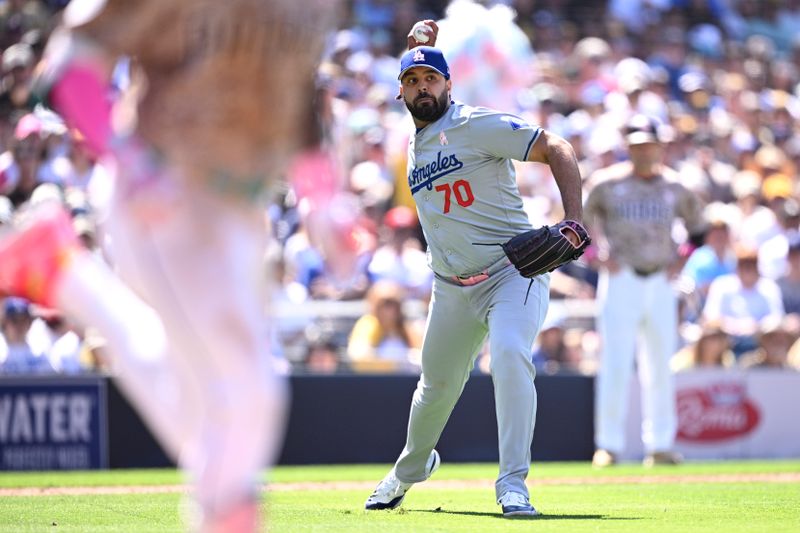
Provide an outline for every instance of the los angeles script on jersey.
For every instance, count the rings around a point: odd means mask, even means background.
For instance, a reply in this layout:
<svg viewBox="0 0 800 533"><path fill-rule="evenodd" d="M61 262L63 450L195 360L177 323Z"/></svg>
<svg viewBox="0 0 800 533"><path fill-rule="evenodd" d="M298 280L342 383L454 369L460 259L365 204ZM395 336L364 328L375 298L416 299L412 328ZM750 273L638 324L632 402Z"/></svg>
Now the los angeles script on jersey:
<svg viewBox="0 0 800 533"><path fill-rule="evenodd" d="M439 150L436 160L429 163L421 167L415 167L408 177L408 182L412 195L424 187L432 191L434 181L463 167L463 163L459 160L455 154L445 155Z"/></svg>

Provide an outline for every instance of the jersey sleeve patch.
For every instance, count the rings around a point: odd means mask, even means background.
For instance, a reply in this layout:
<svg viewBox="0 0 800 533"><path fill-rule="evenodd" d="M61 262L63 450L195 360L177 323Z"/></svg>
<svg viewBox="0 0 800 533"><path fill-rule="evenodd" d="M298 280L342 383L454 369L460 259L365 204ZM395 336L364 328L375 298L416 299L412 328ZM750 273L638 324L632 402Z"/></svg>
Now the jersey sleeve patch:
<svg viewBox="0 0 800 533"><path fill-rule="evenodd" d="M519 118L511 116L505 116L501 119L508 123L512 130L516 131L523 128L530 128L530 126L519 119Z"/></svg>

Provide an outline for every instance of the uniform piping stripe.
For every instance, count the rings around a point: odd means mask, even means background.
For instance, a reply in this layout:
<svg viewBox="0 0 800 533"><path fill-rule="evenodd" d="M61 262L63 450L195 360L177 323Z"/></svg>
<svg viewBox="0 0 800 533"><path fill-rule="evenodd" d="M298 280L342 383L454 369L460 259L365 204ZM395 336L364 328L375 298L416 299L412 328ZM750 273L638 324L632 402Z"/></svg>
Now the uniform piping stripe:
<svg viewBox="0 0 800 533"><path fill-rule="evenodd" d="M538 128L532 138L529 142L526 148L524 156L521 161L527 161L528 159L529 153L533 144L537 140L540 135L542 131L542 128Z"/></svg>

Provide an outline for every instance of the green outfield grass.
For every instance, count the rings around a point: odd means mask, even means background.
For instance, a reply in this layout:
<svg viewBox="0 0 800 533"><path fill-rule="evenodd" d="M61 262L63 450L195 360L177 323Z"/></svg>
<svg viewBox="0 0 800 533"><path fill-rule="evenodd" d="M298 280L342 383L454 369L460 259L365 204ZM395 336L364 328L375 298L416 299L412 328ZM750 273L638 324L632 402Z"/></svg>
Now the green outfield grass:
<svg viewBox="0 0 800 533"><path fill-rule="evenodd" d="M385 474L388 465L373 465L277 468L270 477L275 489L265 499L272 531L405 532L495 531L578 532L590 531L651 532L800 532L800 484L797 477L776 481L768 476L800 472L800 461L746 462L692 463L676 467L645 468L634 464L598 471L583 463L544 463L535 465L530 481L533 502L544 515L533 519L503 519L495 502L492 484L497 465L474 464L460 465L444 464L431 481L413 488L400 510L366 513L362 504L376 482ZM181 496L178 492L115 494L52 494L53 488L109 487L174 485L182 482L175 470L60 473L0 473L0 533L54 532L85 533L114 532L181 532L178 509ZM11 495L9 489L50 488L42 495Z"/></svg>

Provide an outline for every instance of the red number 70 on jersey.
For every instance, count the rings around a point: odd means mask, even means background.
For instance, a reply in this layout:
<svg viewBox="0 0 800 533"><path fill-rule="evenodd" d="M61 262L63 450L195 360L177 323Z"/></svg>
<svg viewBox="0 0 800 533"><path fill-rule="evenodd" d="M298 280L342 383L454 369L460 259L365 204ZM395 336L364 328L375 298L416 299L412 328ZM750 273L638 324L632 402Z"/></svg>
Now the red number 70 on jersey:
<svg viewBox="0 0 800 533"><path fill-rule="evenodd" d="M452 184L446 183L435 187L435 191L444 192L445 197L443 213L445 214L449 213L451 206L451 196L455 196L457 203L462 207L466 207L471 206L475 199L469 182L465 180L457 180Z"/></svg>

